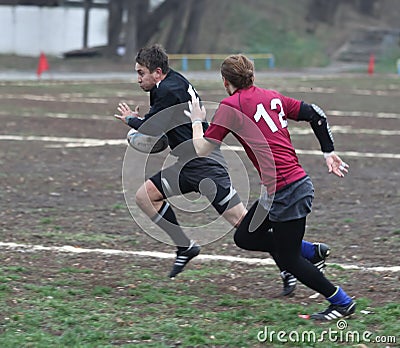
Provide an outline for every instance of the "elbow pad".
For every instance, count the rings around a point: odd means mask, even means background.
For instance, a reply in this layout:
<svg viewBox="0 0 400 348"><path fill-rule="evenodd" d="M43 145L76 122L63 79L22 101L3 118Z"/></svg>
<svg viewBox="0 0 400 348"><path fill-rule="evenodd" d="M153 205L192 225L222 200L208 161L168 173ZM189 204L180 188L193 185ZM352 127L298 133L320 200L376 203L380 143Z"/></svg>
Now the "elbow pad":
<svg viewBox="0 0 400 348"><path fill-rule="evenodd" d="M332 134L325 114L323 110L318 106L314 104L309 105L303 102L301 105L298 117L299 121L303 120L309 122L320 144L322 152L326 153L334 151L334 142Z"/></svg>

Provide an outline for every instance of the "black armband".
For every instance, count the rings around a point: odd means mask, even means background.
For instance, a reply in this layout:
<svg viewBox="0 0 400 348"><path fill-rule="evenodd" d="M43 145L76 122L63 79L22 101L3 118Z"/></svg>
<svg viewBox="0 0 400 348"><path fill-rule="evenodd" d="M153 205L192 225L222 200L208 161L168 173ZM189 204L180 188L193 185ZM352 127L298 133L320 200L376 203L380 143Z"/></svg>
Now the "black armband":
<svg viewBox="0 0 400 348"><path fill-rule="evenodd" d="M334 151L334 142L332 134L328 124L326 116L323 110L318 106L314 104L307 104L302 102L299 113L298 118L299 121L308 121L310 124L320 144L322 152L326 153Z"/></svg>

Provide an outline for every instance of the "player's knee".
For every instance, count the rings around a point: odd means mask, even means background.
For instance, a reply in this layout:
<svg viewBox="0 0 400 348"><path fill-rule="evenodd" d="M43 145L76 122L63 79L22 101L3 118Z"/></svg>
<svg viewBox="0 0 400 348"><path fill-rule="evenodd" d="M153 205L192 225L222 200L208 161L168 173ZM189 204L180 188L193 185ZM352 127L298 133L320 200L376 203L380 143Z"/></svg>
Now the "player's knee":
<svg viewBox="0 0 400 348"><path fill-rule="evenodd" d="M146 190L145 192L144 186L141 186L136 193L135 197L135 201L137 205L139 208L143 208L145 206Z"/></svg>
<svg viewBox="0 0 400 348"><path fill-rule="evenodd" d="M154 202L162 200L163 198L162 194L161 194L152 182L148 180L140 187L136 193L135 198L136 204L137 204L139 208L143 209L149 206L152 206Z"/></svg>
<svg viewBox="0 0 400 348"><path fill-rule="evenodd" d="M233 226L237 228L240 224L247 212L246 208L244 206L242 202L239 203L233 207L227 210L222 214L225 219Z"/></svg>

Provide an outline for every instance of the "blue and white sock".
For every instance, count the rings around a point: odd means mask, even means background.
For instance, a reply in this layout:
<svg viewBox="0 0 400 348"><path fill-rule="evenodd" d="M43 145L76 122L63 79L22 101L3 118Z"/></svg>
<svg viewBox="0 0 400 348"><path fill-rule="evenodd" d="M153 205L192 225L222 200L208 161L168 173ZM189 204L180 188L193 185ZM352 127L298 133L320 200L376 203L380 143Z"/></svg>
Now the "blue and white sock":
<svg viewBox="0 0 400 348"><path fill-rule="evenodd" d="M335 305L343 305L343 306L347 305L352 302L352 300L341 287L337 287L335 293L326 299L332 304Z"/></svg>
<svg viewBox="0 0 400 348"><path fill-rule="evenodd" d="M315 255L315 248L314 244L304 240L302 240L301 251L301 255L305 258L309 260L311 260Z"/></svg>

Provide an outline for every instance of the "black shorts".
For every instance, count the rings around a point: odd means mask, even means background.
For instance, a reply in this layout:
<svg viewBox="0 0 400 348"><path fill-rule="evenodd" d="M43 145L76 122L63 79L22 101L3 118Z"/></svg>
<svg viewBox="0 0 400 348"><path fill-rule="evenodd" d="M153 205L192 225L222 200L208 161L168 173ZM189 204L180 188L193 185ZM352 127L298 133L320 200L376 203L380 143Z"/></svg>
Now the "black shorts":
<svg viewBox="0 0 400 348"><path fill-rule="evenodd" d="M221 214L225 211L239 204L241 201L236 191L233 187L227 170L221 165L217 163L210 164L210 161L204 161L200 157L182 165L179 161L161 171L149 178L162 194L164 198L186 194L192 192L196 192L206 196L218 213Z"/></svg>

